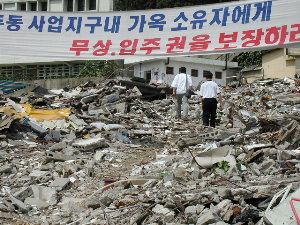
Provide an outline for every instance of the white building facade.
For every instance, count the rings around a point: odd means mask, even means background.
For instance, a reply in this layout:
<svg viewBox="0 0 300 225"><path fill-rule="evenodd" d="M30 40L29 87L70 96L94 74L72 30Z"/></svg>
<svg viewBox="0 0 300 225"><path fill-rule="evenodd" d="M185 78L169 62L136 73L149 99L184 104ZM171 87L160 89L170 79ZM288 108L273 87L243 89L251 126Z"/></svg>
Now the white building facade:
<svg viewBox="0 0 300 225"><path fill-rule="evenodd" d="M40 58L4 56L0 56L0 79L28 80L69 77L77 77L84 62L78 61L71 61L57 62L48 58ZM57 12L96 12L113 11L113 0L34 0L29 1L27 0L0 0L0 10L27 11L34 11Z"/></svg>
<svg viewBox="0 0 300 225"><path fill-rule="evenodd" d="M133 65L134 69L134 76L142 78L160 83L164 83L171 84L173 80L175 75L179 73L179 67L186 67L187 73L192 76L193 86L198 86L201 82L205 80L204 75L207 73L213 73L213 80L220 85L223 86L227 85L229 80L228 77L232 76L230 69L238 66L238 62L227 62L220 60L216 60L194 57L173 57L169 58L157 58L140 61L133 62L125 61L125 64L129 65Z"/></svg>

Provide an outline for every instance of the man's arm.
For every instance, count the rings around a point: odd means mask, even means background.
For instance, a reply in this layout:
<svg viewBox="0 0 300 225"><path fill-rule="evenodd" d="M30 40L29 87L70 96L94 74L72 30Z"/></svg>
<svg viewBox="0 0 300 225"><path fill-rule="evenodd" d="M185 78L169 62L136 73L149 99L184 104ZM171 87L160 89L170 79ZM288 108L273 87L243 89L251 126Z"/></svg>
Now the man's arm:
<svg viewBox="0 0 300 225"><path fill-rule="evenodd" d="M172 92L173 96L176 96L176 92L178 84L177 82L178 78L178 76L176 75L171 85L173 90L173 94Z"/></svg>
<svg viewBox="0 0 300 225"><path fill-rule="evenodd" d="M176 92L177 88L173 87L173 96L176 96Z"/></svg>
<svg viewBox="0 0 300 225"><path fill-rule="evenodd" d="M203 83L200 87L200 102L203 102Z"/></svg>
<svg viewBox="0 0 300 225"><path fill-rule="evenodd" d="M188 75L188 88L191 90L193 90L192 82L191 75Z"/></svg>

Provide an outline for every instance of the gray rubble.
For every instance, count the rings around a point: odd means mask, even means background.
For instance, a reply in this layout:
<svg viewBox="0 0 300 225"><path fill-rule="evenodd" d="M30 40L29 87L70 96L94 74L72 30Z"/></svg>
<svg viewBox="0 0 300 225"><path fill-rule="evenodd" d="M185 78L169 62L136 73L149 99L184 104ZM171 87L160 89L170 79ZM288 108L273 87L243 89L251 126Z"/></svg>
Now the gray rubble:
<svg viewBox="0 0 300 225"><path fill-rule="evenodd" d="M14 115L3 112L1 118L0 167L1 184L0 199L0 216L1 224L177 224L213 224L217 225L230 224L274 224L274 214L288 224L297 221L288 203L289 197L282 203L274 202L274 209L267 209L273 197L285 187L289 187L284 198L288 196L298 197L300 182L300 109L299 94L292 94L290 90L299 88L296 83L286 83L281 80L260 81L237 88L224 87L224 110L218 113L218 128L203 127L201 119L201 103L198 96L194 95L190 100L189 121L175 120L172 96L144 96L138 87L130 88L123 87L118 80L109 80L99 84L90 82L68 90L50 90L49 94L41 96L34 92L26 93L22 96L9 99L2 97L2 107L11 107L19 111ZM26 103L41 109L62 109L71 108L71 114L66 119L48 120L38 120L19 114L25 110L20 103ZM280 215L287 210L290 216L287 221Z"/></svg>

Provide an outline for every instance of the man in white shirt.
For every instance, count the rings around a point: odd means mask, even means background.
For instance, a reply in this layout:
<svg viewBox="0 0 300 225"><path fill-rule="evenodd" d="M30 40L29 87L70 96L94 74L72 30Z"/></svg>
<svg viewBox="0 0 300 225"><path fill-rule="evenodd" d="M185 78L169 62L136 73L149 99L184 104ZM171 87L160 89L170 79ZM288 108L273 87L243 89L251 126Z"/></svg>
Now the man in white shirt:
<svg viewBox="0 0 300 225"><path fill-rule="evenodd" d="M173 95L176 100L176 106L177 118L181 118L181 105L183 105L183 117L186 119L188 112L188 99L186 96L188 89L192 89L192 80L190 75L186 74L186 69L185 67L181 67L179 70L180 73L176 75L171 85L173 89Z"/></svg>
<svg viewBox="0 0 300 225"><path fill-rule="evenodd" d="M220 89L217 84L213 81L212 80L212 76L214 76L210 73L205 75L207 81L201 85L200 92L200 94L202 98L203 121L203 126L208 126L215 127L215 123L217 106L217 97L218 95L220 106L220 110L222 110L222 98Z"/></svg>

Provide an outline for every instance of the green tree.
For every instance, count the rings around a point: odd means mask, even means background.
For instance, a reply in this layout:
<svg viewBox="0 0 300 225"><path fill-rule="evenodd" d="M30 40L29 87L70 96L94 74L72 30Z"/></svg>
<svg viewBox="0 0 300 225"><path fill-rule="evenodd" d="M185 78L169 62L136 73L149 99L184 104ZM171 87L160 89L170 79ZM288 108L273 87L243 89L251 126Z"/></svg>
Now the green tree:
<svg viewBox="0 0 300 225"><path fill-rule="evenodd" d="M265 52L263 51L255 51L251 52L245 52L241 53L232 60L235 61L239 63L239 66L246 67L255 65L259 65L259 67L262 63L262 54Z"/></svg>
<svg viewBox="0 0 300 225"><path fill-rule="evenodd" d="M115 76L115 72L117 68L118 69L119 66L118 65L115 61L108 61L104 60L106 61L86 61L84 66L80 69L80 73L79 76L82 77L100 77L111 78Z"/></svg>

